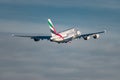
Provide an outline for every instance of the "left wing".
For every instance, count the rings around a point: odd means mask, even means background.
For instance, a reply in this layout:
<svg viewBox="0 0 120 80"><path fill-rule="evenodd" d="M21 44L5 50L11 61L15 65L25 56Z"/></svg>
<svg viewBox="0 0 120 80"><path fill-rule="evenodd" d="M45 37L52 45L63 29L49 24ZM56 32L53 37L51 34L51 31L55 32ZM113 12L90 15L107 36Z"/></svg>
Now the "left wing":
<svg viewBox="0 0 120 80"><path fill-rule="evenodd" d="M35 41L37 41L47 39L45 40L50 40L50 37L52 36L41 36L35 35L37 36L32 35L34 36L30 35L18 35L12 34L12 36L19 37L25 37L33 39Z"/></svg>
<svg viewBox="0 0 120 80"><path fill-rule="evenodd" d="M99 38L99 34L104 33L107 31L105 30L103 31L93 33L85 34L80 35L79 38L83 37L84 40L86 40L90 39L90 36L93 36L94 40L95 39Z"/></svg>

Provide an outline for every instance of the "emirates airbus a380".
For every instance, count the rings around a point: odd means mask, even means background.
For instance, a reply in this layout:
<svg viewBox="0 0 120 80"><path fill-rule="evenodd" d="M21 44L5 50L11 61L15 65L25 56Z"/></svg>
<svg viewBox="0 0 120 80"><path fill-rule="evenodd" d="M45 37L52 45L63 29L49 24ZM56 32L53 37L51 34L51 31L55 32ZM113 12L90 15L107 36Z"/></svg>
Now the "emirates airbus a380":
<svg viewBox="0 0 120 80"><path fill-rule="evenodd" d="M51 20L49 18L48 20L48 24L50 29L51 35L52 36L45 36L39 35L35 36L31 35L17 35L13 34L12 36L21 37L27 37L33 39L35 41L43 40L46 39L51 41L52 42L62 43L66 43L72 41L74 39L80 38L78 39L83 38L85 40L86 40L90 39L91 35L94 39L98 39L101 33L105 33L106 31L106 30L98 32L91 33L85 34L83 34L78 30L74 28L68 29L58 33L55 28Z"/></svg>

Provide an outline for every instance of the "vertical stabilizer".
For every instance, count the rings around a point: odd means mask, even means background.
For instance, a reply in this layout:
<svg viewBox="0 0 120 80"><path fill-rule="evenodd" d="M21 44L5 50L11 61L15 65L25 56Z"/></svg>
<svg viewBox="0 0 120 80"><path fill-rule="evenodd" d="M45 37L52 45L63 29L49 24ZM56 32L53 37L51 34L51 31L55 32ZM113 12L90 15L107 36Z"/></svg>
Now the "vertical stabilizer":
<svg viewBox="0 0 120 80"><path fill-rule="evenodd" d="M49 19L48 18L48 22L51 33L52 36L55 36L56 35L63 39L64 39L62 35L56 32L56 29L55 29L53 24L51 20Z"/></svg>
<svg viewBox="0 0 120 80"><path fill-rule="evenodd" d="M49 19L48 18L48 22L51 33L52 36L56 35L57 31L56 33L56 29L55 29L53 24L51 20Z"/></svg>

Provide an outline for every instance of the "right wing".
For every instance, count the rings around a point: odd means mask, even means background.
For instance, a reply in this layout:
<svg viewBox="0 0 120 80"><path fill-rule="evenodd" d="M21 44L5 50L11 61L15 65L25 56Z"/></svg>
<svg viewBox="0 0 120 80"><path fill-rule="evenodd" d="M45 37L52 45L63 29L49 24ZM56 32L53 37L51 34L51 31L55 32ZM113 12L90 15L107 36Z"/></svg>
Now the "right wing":
<svg viewBox="0 0 120 80"><path fill-rule="evenodd" d="M107 31L106 30L102 31L93 33L83 34L79 36L79 38L83 37L85 39L83 40L87 40L91 37L89 36L93 36L94 40L95 39L99 38L99 34L104 33Z"/></svg>
<svg viewBox="0 0 120 80"><path fill-rule="evenodd" d="M30 35L20 35L12 34L13 37L25 37L33 39L34 41L45 40L43 39L50 40L51 36L42 36L34 35L36 36L32 35L34 36Z"/></svg>

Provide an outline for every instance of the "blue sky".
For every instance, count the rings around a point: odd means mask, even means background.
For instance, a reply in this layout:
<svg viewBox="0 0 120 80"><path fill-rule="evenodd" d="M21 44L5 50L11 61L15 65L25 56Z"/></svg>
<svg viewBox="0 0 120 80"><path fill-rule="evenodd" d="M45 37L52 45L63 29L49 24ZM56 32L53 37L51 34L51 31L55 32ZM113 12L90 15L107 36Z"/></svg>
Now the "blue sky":
<svg viewBox="0 0 120 80"><path fill-rule="evenodd" d="M58 0L60 1L54 0L0 0L0 57L0 80L57 80L95 80L119 80L120 68L120 39L119 34L120 26L120 1L118 0L69 0ZM48 41L33 42L33 40L25 38L14 38L9 35L9 33L38 33L50 34L47 22L47 18L51 18L58 32L59 31L73 27L78 28L82 33L86 33L104 30L105 28L107 31L106 35L102 34L98 40L91 39L85 42L83 39L78 40L74 40L71 44L60 44L52 43Z"/></svg>

